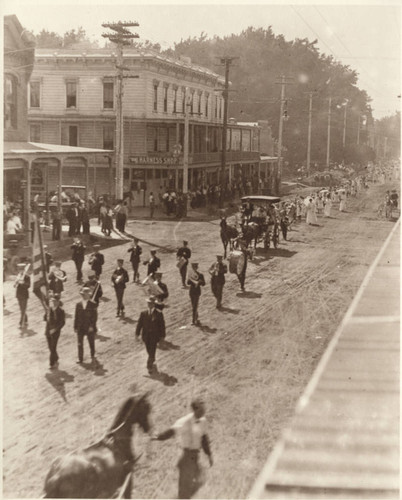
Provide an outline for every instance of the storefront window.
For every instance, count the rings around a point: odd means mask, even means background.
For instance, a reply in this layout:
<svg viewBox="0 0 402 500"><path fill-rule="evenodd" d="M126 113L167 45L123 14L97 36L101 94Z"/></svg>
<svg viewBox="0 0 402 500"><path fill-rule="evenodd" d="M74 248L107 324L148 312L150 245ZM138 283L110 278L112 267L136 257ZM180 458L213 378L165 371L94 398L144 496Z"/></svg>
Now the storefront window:
<svg viewBox="0 0 402 500"><path fill-rule="evenodd" d="M4 82L4 130L17 129L17 81L15 77L11 75L6 75Z"/></svg>

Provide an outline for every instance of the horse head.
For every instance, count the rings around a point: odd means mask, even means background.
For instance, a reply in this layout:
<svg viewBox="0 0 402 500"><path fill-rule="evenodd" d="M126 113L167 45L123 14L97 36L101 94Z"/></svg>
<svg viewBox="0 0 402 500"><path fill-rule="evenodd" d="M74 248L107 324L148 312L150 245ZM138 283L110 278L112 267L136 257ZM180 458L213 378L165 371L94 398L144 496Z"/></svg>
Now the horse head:
<svg viewBox="0 0 402 500"><path fill-rule="evenodd" d="M131 428L134 424L138 424L145 432L149 432L151 426L150 419L151 405L148 399L149 393L146 393L142 396L131 396L124 402L116 416L108 433L112 433L123 426L127 426Z"/></svg>

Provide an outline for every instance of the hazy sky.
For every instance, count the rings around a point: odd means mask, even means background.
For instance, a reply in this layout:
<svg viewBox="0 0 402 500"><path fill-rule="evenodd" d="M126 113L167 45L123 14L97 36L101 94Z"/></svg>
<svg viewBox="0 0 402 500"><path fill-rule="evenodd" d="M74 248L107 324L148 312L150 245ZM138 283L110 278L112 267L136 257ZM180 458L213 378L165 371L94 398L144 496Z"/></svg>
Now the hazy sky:
<svg viewBox="0 0 402 500"><path fill-rule="evenodd" d="M248 5L243 2L196 3L184 2L154 2L150 4L121 0L114 5L109 2L86 0L77 1L55 0L48 2L37 0L2 0L2 14L16 14L24 28L38 33L42 28L62 34L68 30L82 26L90 37L103 42L101 35L105 30L101 27L101 23L122 20L139 22L140 26L134 29L142 39L160 43L164 49L187 37L198 36L203 32L210 36L222 36L239 33L248 27L267 27L271 25L275 35L283 34L287 40L298 38L318 39L317 46L321 52L332 55L359 73L359 87L365 89L372 99L372 105L376 119L400 109L401 77L401 1L386 1L387 5L374 2L359 3L355 0L353 6L339 2L308 4L295 1L292 5L276 2L258 2Z"/></svg>

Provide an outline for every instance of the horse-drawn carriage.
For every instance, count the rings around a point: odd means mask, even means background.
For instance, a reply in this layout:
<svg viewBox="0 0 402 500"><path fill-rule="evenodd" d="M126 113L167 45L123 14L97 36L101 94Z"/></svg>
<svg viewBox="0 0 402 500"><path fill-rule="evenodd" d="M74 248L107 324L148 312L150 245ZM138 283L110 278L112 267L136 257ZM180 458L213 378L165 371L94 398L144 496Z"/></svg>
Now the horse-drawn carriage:
<svg viewBox="0 0 402 500"><path fill-rule="evenodd" d="M271 242L276 249L279 242L280 220L278 207L274 204L281 202L279 197L260 195L251 195L241 198L242 205L241 210L237 215L237 228L233 226L228 225L225 217L222 217L221 224L221 238L224 246L225 258L227 246L229 243L231 251L239 237L246 242L247 247L254 243L254 250L259 242L263 242L265 251L271 246Z"/></svg>

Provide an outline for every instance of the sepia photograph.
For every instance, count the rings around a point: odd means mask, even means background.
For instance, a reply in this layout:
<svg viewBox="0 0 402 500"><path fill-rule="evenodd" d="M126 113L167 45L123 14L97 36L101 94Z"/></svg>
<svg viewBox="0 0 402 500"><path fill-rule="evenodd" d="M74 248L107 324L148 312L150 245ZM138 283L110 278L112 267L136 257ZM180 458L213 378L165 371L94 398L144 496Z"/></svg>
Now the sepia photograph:
<svg viewBox="0 0 402 500"><path fill-rule="evenodd" d="M254 2L160 2L76 0L55 1L2 0L3 163L2 456L2 498L271 499L400 499L400 304L401 2Z"/></svg>

